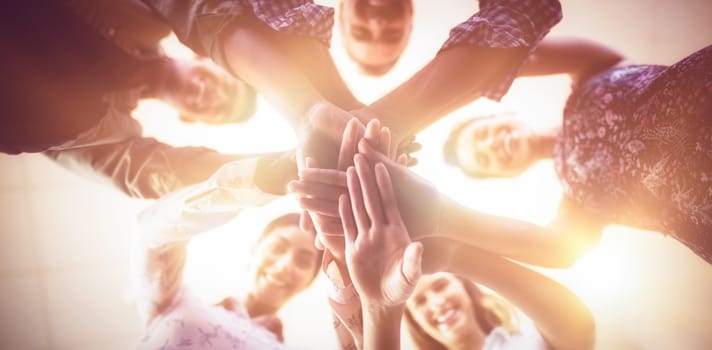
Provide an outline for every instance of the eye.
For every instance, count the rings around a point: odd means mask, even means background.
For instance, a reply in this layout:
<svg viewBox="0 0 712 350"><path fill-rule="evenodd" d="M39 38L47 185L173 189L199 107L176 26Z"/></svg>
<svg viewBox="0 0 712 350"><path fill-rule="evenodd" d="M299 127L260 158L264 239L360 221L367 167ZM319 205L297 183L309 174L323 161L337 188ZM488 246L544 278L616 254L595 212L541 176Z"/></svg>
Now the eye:
<svg viewBox="0 0 712 350"><path fill-rule="evenodd" d="M484 139L487 135L487 128L483 127L478 127L477 129L476 127L473 133L475 138L480 140Z"/></svg>
<svg viewBox="0 0 712 350"><path fill-rule="evenodd" d="M415 297L413 303L417 306L421 306L425 304L425 298L423 295L419 295Z"/></svg>
<svg viewBox="0 0 712 350"><path fill-rule="evenodd" d="M268 252L272 254L284 254L288 247L288 243L283 240L274 240L268 247Z"/></svg>
<svg viewBox="0 0 712 350"><path fill-rule="evenodd" d="M311 254L304 253L300 254L297 254L294 259L295 266L301 269L307 269L312 267L315 259L313 255Z"/></svg>
<svg viewBox="0 0 712 350"><path fill-rule="evenodd" d="M447 280L442 279L435 282L432 287L431 287L433 291L441 291L445 289L449 283Z"/></svg>

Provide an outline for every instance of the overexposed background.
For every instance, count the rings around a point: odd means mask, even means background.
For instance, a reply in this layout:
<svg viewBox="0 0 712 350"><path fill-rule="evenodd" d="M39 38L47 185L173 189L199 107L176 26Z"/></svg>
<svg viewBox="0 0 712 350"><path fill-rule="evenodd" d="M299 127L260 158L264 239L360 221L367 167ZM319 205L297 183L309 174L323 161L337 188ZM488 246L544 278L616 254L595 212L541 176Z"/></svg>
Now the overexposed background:
<svg viewBox="0 0 712 350"><path fill-rule="evenodd" d="M112 188L75 176L39 155L0 156L0 349L133 349L142 334L133 302L130 278L130 244L136 214L150 202L130 199ZM712 268L675 241L657 234L617 227L609 227L599 246L568 270L544 271L572 288L592 309L597 321L597 349L712 349L712 301ZM418 155L421 164L414 169L432 181L444 192L477 209L543 223L553 217L561 194L551 163L543 162L517 180L471 181L443 164L439 149L450 126L471 115L503 110L520 112L526 120L541 126L557 122L569 87L566 77L518 80L500 105L481 100L438 122L418 137L425 147ZM597 1L563 0L564 18L551 35L576 35L603 41L639 63L670 64L703 47L712 43L712 1L706 0L605 0ZM191 260L185 278L204 297L211 300L226 292L238 292L252 240L269 218L294 207L290 197L270 206L248 211L223 229L198 238L191 247ZM294 145L294 135L278 114L262 100L258 115L244 125L219 128L180 125L171 111L157 102L143 102L136 113L148 133L178 145L203 144L228 152L288 149ZM475 0L431 1L415 0L415 26L410 46L392 73L380 79L359 76L341 48L338 34L333 37L332 52L346 80L364 102L372 101L396 86L429 60L447 36L448 30L477 10ZM323 295L328 285L321 278L310 291L298 297L283 310L287 343L306 349L335 349L328 309ZM170 51L185 54L168 41ZM321 2L334 6L336 0Z"/></svg>

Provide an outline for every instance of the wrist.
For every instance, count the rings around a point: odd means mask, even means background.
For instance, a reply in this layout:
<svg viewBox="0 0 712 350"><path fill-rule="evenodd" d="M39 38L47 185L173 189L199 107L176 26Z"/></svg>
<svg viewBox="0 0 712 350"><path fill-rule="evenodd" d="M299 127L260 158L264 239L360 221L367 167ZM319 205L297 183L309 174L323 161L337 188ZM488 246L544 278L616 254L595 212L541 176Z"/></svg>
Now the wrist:
<svg viewBox="0 0 712 350"><path fill-rule="evenodd" d="M533 149L536 159L547 159L552 157L552 151L556 142L558 134L558 128L552 128L547 130L535 131L534 133L533 142L534 149Z"/></svg>
<svg viewBox="0 0 712 350"><path fill-rule="evenodd" d="M387 306L362 302L361 305L361 309L363 313L363 317L364 329L374 328L378 328L382 330L386 330L390 328L395 330L400 329L400 323L403 316L403 311L405 311L405 303Z"/></svg>
<svg viewBox="0 0 712 350"><path fill-rule="evenodd" d="M369 318L375 321L391 321L398 318L399 320L405 308L405 303L400 303L393 305L384 305L377 303L371 303L367 301L362 301L362 308L364 315L364 319Z"/></svg>

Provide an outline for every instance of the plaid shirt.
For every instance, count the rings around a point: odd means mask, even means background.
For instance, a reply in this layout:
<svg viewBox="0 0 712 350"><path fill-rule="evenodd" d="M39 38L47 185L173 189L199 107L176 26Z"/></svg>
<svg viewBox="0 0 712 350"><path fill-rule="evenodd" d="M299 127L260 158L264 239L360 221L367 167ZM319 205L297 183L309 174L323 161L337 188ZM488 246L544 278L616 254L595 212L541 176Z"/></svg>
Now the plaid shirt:
<svg viewBox="0 0 712 350"><path fill-rule="evenodd" d="M479 0L480 10L468 19L451 30L449 38L439 51L443 51L458 45L471 45L480 47L501 48L513 48L526 47L530 52L555 24L561 20L562 14L560 3L556 0ZM507 92L521 65L513 66L506 78L490 88L485 92L484 96L497 101Z"/></svg>
<svg viewBox="0 0 712 350"><path fill-rule="evenodd" d="M226 67L221 45L217 45L218 39L226 27L238 21L244 20L257 19L275 30L286 34L311 37L316 39L328 46L330 42L334 18L334 9L329 7L314 4L312 0L189 0L140 0L149 5L158 16L171 27L181 41L199 54L210 57L220 64Z"/></svg>

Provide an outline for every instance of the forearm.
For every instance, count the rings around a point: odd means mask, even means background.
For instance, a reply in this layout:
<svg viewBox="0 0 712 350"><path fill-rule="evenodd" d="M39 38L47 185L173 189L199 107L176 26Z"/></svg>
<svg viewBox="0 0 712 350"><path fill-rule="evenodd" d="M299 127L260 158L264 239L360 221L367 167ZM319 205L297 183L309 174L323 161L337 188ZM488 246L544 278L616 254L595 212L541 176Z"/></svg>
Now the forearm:
<svg viewBox="0 0 712 350"><path fill-rule="evenodd" d="M341 349L348 350L362 348L363 338L363 323L361 303L360 299L352 283L345 264L343 261L339 262L335 260L329 251L327 250L324 255L323 265L322 269L325 274L332 284L333 289L328 299L334 320L334 326Z"/></svg>
<svg viewBox="0 0 712 350"><path fill-rule="evenodd" d="M340 74L331 55L327 46L313 38L300 36L279 36L280 45L285 48L286 52L290 59L309 80L312 85L325 99L336 106L345 110L353 110L364 106L353 94Z"/></svg>
<svg viewBox="0 0 712 350"><path fill-rule="evenodd" d="M454 249L454 253L445 270L464 276L493 290L516 306L532 319L543 336L554 349L589 349L593 347L595 332L594 320L589 309L572 291L555 281L530 269L499 256L476 248L458 243Z"/></svg>
<svg viewBox="0 0 712 350"><path fill-rule="evenodd" d="M590 246L590 241L584 240L576 227L544 227L520 220L492 215L473 210L443 196L439 229L436 235L474 246L496 254L508 257L525 263L547 267L567 267L574 263L584 250ZM585 228L582 223L581 229Z"/></svg>
<svg viewBox="0 0 712 350"><path fill-rule="evenodd" d="M364 349L373 350L395 350L400 349L400 328L401 320L404 308L404 304L390 307L381 307L366 305L362 305L363 312L364 334Z"/></svg>
<svg viewBox="0 0 712 350"><path fill-rule="evenodd" d="M178 241L187 240L198 234L209 231L228 222L234 218L244 209L258 206L268 203L278 197L262 191L255 186L254 178L258 161L257 157L228 163L222 167L206 181L191 186L163 197L139 215L139 224L144 232L147 246L154 247Z"/></svg>
<svg viewBox="0 0 712 350"><path fill-rule="evenodd" d="M111 183L129 196L140 198L156 198L181 188L207 179L221 166L229 161L242 158L238 156L220 154L213 150L200 147L175 147L161 143L151 138L134 137L121 142L76 148L58 151L47 151L45 155L72 171L105 182Z"/></svg>
<svg viewBox="0 0 712 350"><path fill-rule="evenodd" d="M357 296L357 298L348 302L341 302L333 299L329 299L329 303L332 310L333 322L333 326L336 334L340 349L345 350L354 350L363 348L363 326L362 309L360 301Z"/></svg>
<svg viewBox="0 0 712 350"><path fill-rule="evenodd" d="M274 33L269 29L262 26L256 21L235 24L224 34L222 43L226 62L229 69L239 77L251 85L269 100L285 112L293 126L297 127L302 123L308 110L317 103L324 99L310 81L305 73L301 71L279 45Z"/></svg>
<svg viewBox="0 0 712 350"><path fill-rule="evenodd" d="M623 55L609 47L593 41L581 38L565 37L552 38L548 37L541 41L535 49L529 59L522 67L519 73L520 76L530 76L554 74L568 74L575 80L600 72L616 65L624 59Z"/></svg>
<svg viewBox="0 0 712 350"><path fill-rule="evenodd" d="M511 48L503 49L469 46L463 45L446 50L440 53L426 66L395 90L373 103L367 108L372 115L378 118L397 135L402 137L416 133L450 112L482 96L491 86L500 82L517 62L522 60L527 51L527 48Z"/></svg>

